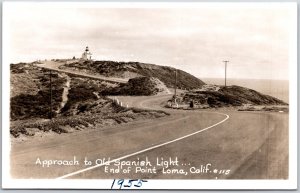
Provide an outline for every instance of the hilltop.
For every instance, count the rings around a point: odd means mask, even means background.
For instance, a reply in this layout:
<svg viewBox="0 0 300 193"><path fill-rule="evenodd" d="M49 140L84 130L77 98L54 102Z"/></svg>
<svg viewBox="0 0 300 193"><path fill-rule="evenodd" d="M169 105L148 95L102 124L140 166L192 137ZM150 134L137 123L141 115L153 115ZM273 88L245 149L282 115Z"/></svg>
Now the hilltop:
<svg viewBox="0 0 300 193"><path fill-rule="evenodd" d="M177 87L180 88L189 90L190 89L197 89L202 87L205 83L201 80L190 74L181 70L166 66L161 66L153 64L142 63L138 62L126 62L104 61L80 61L76 60L67 62L59 67L61 69L67 69L77 71L82 71L89 74L96 75L100 75L108 77L116 77L120 78L131 79L139 77L144 77L155 78L159 80L164 83L166 87L174 87L175 81L175 71L177 71Z"/></svg>

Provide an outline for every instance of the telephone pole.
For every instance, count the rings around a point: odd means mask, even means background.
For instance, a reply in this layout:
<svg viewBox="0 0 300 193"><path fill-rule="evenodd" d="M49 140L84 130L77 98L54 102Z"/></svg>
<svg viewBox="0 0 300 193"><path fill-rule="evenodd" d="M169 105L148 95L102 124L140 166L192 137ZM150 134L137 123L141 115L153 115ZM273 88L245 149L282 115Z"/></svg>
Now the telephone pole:
<svg viewBox="0 0 300 193"><path fill-rule="evenodd" d="M52 70L50 70L50 118L52 121Z"/></svg>
<svg viewBox="0 0 300 193"><path fill-rule="evenodd" d="M226 88L226 84L227 72L227 63L230 62L226 60L222 62L226 63L225 64L225 86Z"/></svg>
<svg viewBox="0 0 300 193"><path fill-rule="evenodd" d="M175 69L175 86L174 91L175 89L174 93L175 92L174 96L176 97L176 93L177 85L177 69Z"/></svg>

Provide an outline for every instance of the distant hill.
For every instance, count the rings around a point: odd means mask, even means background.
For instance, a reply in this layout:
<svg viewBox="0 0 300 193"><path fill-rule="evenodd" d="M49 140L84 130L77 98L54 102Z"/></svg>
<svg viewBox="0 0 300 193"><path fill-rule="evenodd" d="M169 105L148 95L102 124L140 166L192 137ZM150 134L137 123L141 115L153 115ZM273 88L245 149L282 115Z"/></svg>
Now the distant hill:
<svg viewBox="0 0 300 193"><path fill-rule="evenodd" d="M288 105L285 102L274 97L262 94L254 90L248 88L232 85L234 86L230 86L224 87L225 86L220 87L215 90L213 90L210 88L206 90L201 90L184 93L182 97L182 103L188 104L192 100L196 104L202 105L206 105L210 107L215 107L236 106L240 106L248 104L253 105Z"/></svg>
<svg viewBox="0 0 300 193"><path fill-rule="evenodd" d="M70 69L79 71L83 71L87 73L94 74L100 74L104 76L111 77L125 78L130 79L138 77L153 77L158 79L164 83L168 87L174 87L175 81L175 68L170 67L144 63L134 62L126 62L104 61L76 61L72 62L69 62L59 67L62 69ZM201 80L190 74L181 70L177 69L177 87L184 89L194 89L201 88L205 83Z"/></svg>

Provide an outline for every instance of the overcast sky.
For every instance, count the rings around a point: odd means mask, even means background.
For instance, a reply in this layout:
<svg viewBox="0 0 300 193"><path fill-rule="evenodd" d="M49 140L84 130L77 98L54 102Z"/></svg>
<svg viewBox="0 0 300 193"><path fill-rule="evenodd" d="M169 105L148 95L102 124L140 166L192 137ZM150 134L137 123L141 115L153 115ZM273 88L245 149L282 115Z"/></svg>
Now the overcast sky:
<svg viewBox="0 0 300 193"><path fill-rule="evenodd" d="M275 6L261 6L257 7L247 6L196 6L192 8L128 8L74 7L45 6L41 3L27 5L6 7L4 18L7 25L9 48L9 62L33 61L37 59L44 59L80 57L87 45L93 54L93 58L98 60L135 61L176 67L199 77L224 77L224 67L223 60L228 60L228 78L254 78L277 79L288 79L289 35L290 16L288 8Z"/></svg>

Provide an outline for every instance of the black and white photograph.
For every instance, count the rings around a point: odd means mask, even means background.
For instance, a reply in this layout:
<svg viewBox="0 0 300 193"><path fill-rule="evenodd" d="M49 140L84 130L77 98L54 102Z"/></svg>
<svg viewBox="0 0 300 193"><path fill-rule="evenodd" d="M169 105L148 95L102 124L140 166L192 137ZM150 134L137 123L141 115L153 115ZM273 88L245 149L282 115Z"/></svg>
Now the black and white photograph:
<svg viewBox="0 0 300 193"><path fill-rule="evenodd" d="M297 3L163 3L45 2L4 2L3 7L2 116L3 188L131 189L292 189L297 187L297 12Z"/></svg>

